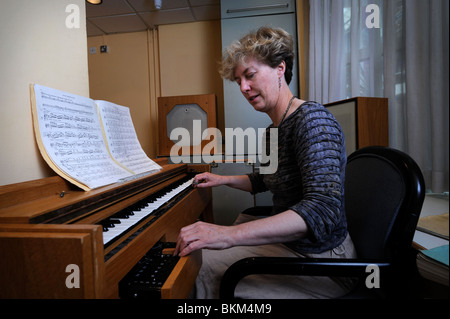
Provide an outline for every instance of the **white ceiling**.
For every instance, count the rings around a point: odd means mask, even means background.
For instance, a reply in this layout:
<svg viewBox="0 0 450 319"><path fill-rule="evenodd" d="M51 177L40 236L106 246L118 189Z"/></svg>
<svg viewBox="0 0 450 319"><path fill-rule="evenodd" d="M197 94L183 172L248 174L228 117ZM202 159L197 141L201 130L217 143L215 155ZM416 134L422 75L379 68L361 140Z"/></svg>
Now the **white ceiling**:
<svg viewBox="0 0 450 319"><path fill-rule="evenodd" d="M93 5L86 2L87 36L95 36L114 33L134 32L148 29L152 29L159 25L209 20L215 20L220 19L220 0L162 0L161 10L157 10L154 5L154 0L103 0L103 3L99 5Z"/></svg>

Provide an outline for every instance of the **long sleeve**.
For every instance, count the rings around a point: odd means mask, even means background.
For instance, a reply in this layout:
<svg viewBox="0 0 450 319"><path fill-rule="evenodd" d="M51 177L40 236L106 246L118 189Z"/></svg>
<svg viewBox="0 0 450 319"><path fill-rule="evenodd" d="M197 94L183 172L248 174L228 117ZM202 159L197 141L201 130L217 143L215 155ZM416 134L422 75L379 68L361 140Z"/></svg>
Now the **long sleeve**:
<svg viewBox="0 0 450 319"><path fill-rule="evenodd" d="M261 177L266 187L273 192L274 214L290 209L298 213L305 221L308 226L308 237L289 245L298 251L318 253L335 247L343 241L347 233L344 204L344 188L346 157L344 138L342 131L338 123L331 114L320 104L312 102L305 103L280 125L278 135L278 169L274 174L250 177L256 190L263 189L260 182Z"/></svg>
<svg viewBox="0 0 450 319"><path fill-rule="evenodd" d="M344 202L344 187L346 158L343 134L339 124L323 109L306 109L304 116L298 117L297 128L298 137L295 144L295 152L300 171L301 182L303 191L303 198L289 208L300 214L307 224L309 229L309 242L333 242L342 238L343 227L342 223L345 219Z"/></svg>

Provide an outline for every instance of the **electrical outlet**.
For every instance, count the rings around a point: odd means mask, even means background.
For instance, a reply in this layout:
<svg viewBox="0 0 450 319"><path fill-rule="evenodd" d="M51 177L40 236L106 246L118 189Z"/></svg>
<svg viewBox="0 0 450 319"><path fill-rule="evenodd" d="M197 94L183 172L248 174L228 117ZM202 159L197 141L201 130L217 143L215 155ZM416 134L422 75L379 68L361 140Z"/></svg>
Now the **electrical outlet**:
<svg viewBox="0 0 450 319"><path fill-rule="evenodd" d="M101 45L100 48L100 53L107 53L109 52L108 47L107 45Z"/></svg>
<svg viewBox="0 0 450 319"><path fill-rule="evenodd" d="M89 49L89 53L92 54L96 54L96 47L90 47Z"/></svg>

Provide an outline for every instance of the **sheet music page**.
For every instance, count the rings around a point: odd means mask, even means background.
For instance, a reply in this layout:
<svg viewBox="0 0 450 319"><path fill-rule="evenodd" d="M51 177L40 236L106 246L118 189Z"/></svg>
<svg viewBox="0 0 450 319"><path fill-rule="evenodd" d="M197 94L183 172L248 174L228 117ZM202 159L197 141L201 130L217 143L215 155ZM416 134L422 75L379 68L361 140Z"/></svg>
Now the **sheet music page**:
<svg viewBox="0 0 450 319"><path fill-rule="evenodd" d="M142 148L138 139L132 120L129 108L106 101L96 101L100 114L105 133L108 146L112 156L118 162L136 174L149 173L155 172L160 170L161 166L156 163L148 157Z"/></svg>
<svg viewBox="0 0 450 319"><path fill-rule="evenodd" d="M91 99L39 85L34 85L36 119L34 119L35 125L37 120L39 134L37 134L39 147L45 149L40 152L45 152L53 164L65 174L85 185L90 189L114 183L121 179L133 175L115 163L108 152L104 138L95 102Z"/></svg>

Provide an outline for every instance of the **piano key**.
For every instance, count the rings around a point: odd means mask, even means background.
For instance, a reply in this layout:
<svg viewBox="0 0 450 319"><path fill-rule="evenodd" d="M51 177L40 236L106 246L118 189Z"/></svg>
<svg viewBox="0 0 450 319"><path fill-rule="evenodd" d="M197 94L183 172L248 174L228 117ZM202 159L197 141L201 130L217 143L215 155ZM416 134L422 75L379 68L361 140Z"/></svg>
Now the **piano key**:
<svg viewBox="0 0 450 319"><path fill-rule="evenodd" d="M180 193L191 185L194 179L192 178L171 189L169 188L165 191L157 192L156 197L150 196L145 203L141 202L131 206L129 208L115 214L100 223L103 225L103 243L106 244L112 240L136 225L142 220L154 213L162 206Z"/></svg>
<svg viewBox="0 0 450 319"><path fill-rule="evenodd" d="M159 242L147 252L124 278L119 282L119 295L122 299L147 297L161 298L161 289L164 283L178 262L180 257L161 253L165 247L175 248L175 243L163 243Z"/></svg>

